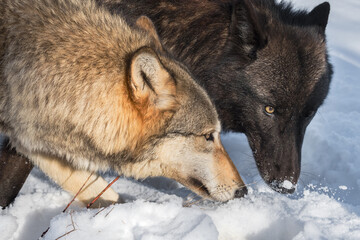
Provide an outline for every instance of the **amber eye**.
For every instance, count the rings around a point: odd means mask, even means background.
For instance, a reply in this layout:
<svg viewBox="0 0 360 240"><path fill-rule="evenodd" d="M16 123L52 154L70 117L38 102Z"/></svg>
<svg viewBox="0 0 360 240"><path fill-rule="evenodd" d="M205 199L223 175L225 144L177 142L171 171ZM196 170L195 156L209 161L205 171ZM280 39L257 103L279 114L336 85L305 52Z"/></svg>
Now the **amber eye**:
<svg viewBox="0 0 360 240"><path fill-rule="evenodd" d="M275 112L275 108L271 106L266 106L265 109L266 113L269 114L273 114Z"/></svg>
<svg viewBox="0 0 360 240"><path fill-rule="evenodd" d="M207 133L209 134L205 134L204 136L207 142L208 141L214 141L214 137L212 133Z"/></svg>

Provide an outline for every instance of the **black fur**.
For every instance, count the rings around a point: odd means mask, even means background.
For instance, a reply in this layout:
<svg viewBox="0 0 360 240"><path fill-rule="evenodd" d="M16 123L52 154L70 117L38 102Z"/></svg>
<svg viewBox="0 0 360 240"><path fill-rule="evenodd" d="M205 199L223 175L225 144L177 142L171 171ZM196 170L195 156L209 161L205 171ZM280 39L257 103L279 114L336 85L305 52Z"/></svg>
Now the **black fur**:
<svg viewBox="0 0 360 240"><path fill-rule="evenodd" d="M12 203L23 185L25 181L33 166L31 162L27 158L17 154L15 150L11 148L8 139L4 139L0 136L0 170L0 206L5 207Z"/></svg>

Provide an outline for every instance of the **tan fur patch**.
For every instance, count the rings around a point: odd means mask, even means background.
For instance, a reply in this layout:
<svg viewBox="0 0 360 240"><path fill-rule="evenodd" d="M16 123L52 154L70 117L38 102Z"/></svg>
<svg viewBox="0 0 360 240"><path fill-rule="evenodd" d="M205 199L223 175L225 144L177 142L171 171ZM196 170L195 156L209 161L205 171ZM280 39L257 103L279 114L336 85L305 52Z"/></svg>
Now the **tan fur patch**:
<svg viewBox="0 0 360 240"><path fill-rule="evenodd" d="M214 170L218 173L220 172L222 174L218 174L219 182L225 183L229 185L229 186L233 186L235 184L234 183L239 186L244 184L239 174L236 169L235 165L234 164L231 160L227 153L222 146L216 149L215 154L215 159L217 159Z"/></svg>
<svg viewBox="0 0 360 240"><path fill-rule="evenodd" d="M32 154L34 153L28 155L29 158L33 160L42 171L49 176L58 184L65 190L72 194L72 195L76 195L81 188L83 184L85 184L87 179L91 176L87 183L77 197L77 199L86 204L92 201L104 189L108 184L103 178L99 176L95 173L90 173L92 172L76 170L60 161L56 158L42 154ZM120 203L124 201L120 197L114 190L110 188L102 194L101 198L97 201L94 207L107 206L111 203Z"/></svg>

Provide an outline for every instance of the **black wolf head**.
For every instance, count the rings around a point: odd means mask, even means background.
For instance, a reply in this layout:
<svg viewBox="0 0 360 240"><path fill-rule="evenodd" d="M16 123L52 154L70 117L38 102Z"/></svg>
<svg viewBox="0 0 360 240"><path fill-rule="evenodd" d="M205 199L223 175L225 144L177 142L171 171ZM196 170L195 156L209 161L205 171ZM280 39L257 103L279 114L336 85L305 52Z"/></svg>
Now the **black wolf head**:
<svg viewBox="0 0 360 240"><path fill-rule="evenodd" d="M332 74L332 68L328 61L326 46L325 33L330 7L329 3L325 2L316 7L310 12L294 12L289 5L281 4L276 4L272 1L237 1L232 10L231 37L226 59L219 68L224 77L219 77L230 81L222 82L233 94L228 94L215 100L222 118L224 127L230 130L244 132L247 136L255 158L257 166L263 179L275 190L284 193L292 193L300 175L301 151L305 130L327 95ZM282 185L287 180L293 184ZM233 81L240 77L242 81Z"/></svg>

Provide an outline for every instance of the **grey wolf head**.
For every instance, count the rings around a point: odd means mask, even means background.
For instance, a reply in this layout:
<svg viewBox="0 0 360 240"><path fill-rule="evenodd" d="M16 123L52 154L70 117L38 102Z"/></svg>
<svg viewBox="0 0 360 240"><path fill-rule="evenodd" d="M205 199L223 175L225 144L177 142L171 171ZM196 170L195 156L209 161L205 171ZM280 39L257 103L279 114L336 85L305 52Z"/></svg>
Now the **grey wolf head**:
<svg viewBox="0 0 360 240"><path fill-rule="evenodd" d="M168 58L157 54L148 48L142 48L131 57L130 80L131 94L140 111L150 113L144 120L149 121L149 125L156 125L163 119L169 118L165 123L159 126L159 132L144 140L144 144L134 150L135 159L143 169L143 164L147 164L147 170L132 170L131 176L143 177L152 176L165 176L176 180L189 188L196 193L203 197L219 201L225 201L235 197L242 197L247 191L231 160L221 144L220 135L221 128L216 111L204 90L194 83L187 70L179 64ZM124 166L120 166L120 172L128 173ZM129 166L134 166L131 162Z"/></svg>
<svg viewBox="0 0 360 240"><path fill-rule="evenodd" d="M247 190L236 169L222 145L220 138L221 128L217 113L205 91L194 82L193 78L182 64L174 60L160 50L164 54L156 54L152 49L145 48L138 50L130 59L130 87L133 100L138 106L141 112L151 112L151 118L147 119L153 125L158 123L160 119L169 119L159 132L157 136L152 136L140 151L142 156L152 156L156 169L152 168L153 164L149 164L149 171L155 172L160 171L157 175L173 178L203 197L219 201L225 201L235 197L240 197L246 194ZM148 31L158 42L161 50L161 45L154 27L148 18L142 17L137 20L137 25ZM149 152L148 144L154 147ZM150 162L149 158L139 162ZM154 115L162 114L154 118Z"/></svg>
<svg viewBox="0 0 360 240"><path fill-rule="evenodd" d="M221 144L220 137L221 126L215 108L204 90L196 83L186 67L176 60L163 48L152 23L147 17L140 17L134 26L129 26L120 16L112 16L104 9L98 7L91 1L69 0L30 0L26 1L7 1L4 17L0 23L5 30L0 37L5 40L5 53L3 57L1 85L5 86L0 97L0 131L7 135L17 150L28 157L58 183L65 181L60 173L61 169L49 169L56 164L46 164L53 162L62 162L63 168L86 171L95 171L113 168L121 174L138 178L153 176L163 176L175 179L203 197L221 201L243 196L247 190L234 165Z"/></svg>

